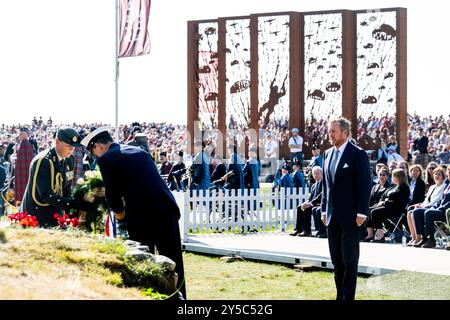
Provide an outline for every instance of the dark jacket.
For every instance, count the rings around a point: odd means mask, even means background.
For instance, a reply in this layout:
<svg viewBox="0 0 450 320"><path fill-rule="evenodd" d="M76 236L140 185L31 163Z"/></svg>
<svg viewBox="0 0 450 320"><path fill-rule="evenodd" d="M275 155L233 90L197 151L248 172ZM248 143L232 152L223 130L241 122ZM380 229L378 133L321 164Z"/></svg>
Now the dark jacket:
<svg viewBox="0 0 450 320"><path fill-rule="evenodd" d="M323 182L316 182L312 185L311 190L311 192L308 201L309 202L313 205L313 207L319 206L321 204L322 192L321 187L322 189L321 183Z"/></svg>
<svg viewBox="0 0 450 320"><path fill-rule="evenodd" d="M293 186L296 188L300 188L301 186L304 190L306 186L306 183L304 175L302 171L300 169L292 174Z"/></svg>
<svg viewBox="0 0 450 320"><path fill-rule="evenodd" d="M357 214L368 215L369 209L369 202L371 187L371 170L367 153L362 149L348 142L346 147L336 168L335 178L333 183L329 168L331 159L333 155L334 147L325 151L324 158L324 174L322 186L322 212L327 212L327 225L330 223L332 215L339 225L346 226L356 226L356 218Z"/></svg>
<svg viewBox="0 0 450 320"><path fill-rule="evenodd" d="M6 179L6 170L2 164L0 162L0 190L4 188L4 186Z"/></svg>
<svg viewBox="0 0 450 320"><path fill-rule="evenodd" d="M211 183L210 168L210 156L204 151L200 151L195 157L191 166L191 170L192 174L191 179L191 184L190 188L195 190L198 189L202 190L206 190L210 187Z"/></svg>
<svg viewBox="0 0 450 320"><path fill-rule="evenodd" d="M152 229L163 227L166 220L165 216L175 216L178 220L180 216L180 211L176 202L172 194L162 179L154 162L150 155L141 148L113 143L107 152L98 159L98 163L104 181L106 193L106 200L113 211L117 213L122 212L125 208L125 216L127 229L130 233L140 235L144 238L152 238Z"/></svg>
<svg viewBox="0 0 450 320"><path fill-rule="evenodd" d="M386 191L391 186L389 182L386 182L383 187L382 185L378 183L373 186L371 192L369 206L371 207L375 205L379 202Z"/></svg>
<svg viewBox="0 0 450 320"><path fill-rule="evenodd" d="M258 189L259 187L259 183L258 179L260 172L260 165L259 161L255 158L250 158L245 164L243 168L243 172L244 178L245 188Z"/></svg>
<svg viewBox="0 0 450 320"><path fill-rule="evenodd" d="M424 136L420 137L417 137L414 141L413 146L413 150L417 150L421 153L428 153L428 144L429 140L428 137Z"/></svg>
<svg viewBox="0 0 450 320"><path fill-rule="evenodd" d="M230 163L228 167L227 173L233 170L233 174L227 181L228 188L233 189L243 189L244 187L244 181L243 166L240 162L240 160L237 154L233 153L230 158Z"/></svg>
<svg viewBox="0 0 450 320"><path fill-rule="evenodd" d="M407 185L404 184L399 186L393 185L387 190L381 200L380 206L383 206L393 211L398 212L403 212L406 208L408 204L410 197L410 191Z"/></svg>
<svg viewBox="0 0 450 320"><path fill-rule="evenodd" d="M422 178L419 177L416 182L416 184L412 195L409 204L410 205L418 204L423 202L425 198L425 187L426 189L425 183L422 179Z"/></svg>
<svg viewBox="0 0 450 320"><path fill-rule="evenodd" d="M223 187L225 183L225 180L219 180L227 173L226 166L222 163L221 163L217 165L216 166L213 171L211 177L211 183L216 187Z"/></svg>
<svg viewBox="0 0 450 320"><path fill-rule="evenodd" d="M62 161L62 166L58 159L55 148L51 148L40 153L33 159L30 165L30 172L29 179L19 211L23 212L27 211L31 215L35 215L38 221L40 226L57 226L57 220L53 217L55 213L62 214L70 209L71 201L71 184L73 177L73 168L70 167L70 158Z"/></svg>
<svg viewBox="0 0 450 320"><path fill-rule="evenodd" d="M185 166L184 162L178 162L172 167L169 173L167 180L170 190L177 190L181 189L181 178L185 171L186 166Z"/></svg>

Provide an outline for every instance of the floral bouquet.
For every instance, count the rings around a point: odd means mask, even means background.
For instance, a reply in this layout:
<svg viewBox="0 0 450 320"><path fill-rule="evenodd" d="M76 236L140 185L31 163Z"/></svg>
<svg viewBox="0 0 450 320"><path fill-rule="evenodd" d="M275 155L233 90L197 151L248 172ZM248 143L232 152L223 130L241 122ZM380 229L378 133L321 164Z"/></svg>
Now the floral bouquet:
<svg viewBox="0 0 450 320"><path fill-rule="evenodd" d="M94 204L89 211L76 210L72 209L71 213L76 215L79 219L80 227L89 232L100 233L104 233L105 229L105 221L109 211L105 196L105 190L103 180L100 171L96 170L92 171L86 171L83 178L78 179L73 191L73 197L78 200L84 200Z"/></svg>
<svg viewBox="0 0 450 320"><path fill-rule="evenodd" d="M61 229L73 228L77 228L80 224L80 223L77 217L71 218L68 217L70 216L66 214L63 216L59 216L59 214L55 212L54 217L58 223L58 227Z"/></svg>
<svg viewBox="0 0 450 320"><path fill-rule="evenodd" d="M28 212L18 212L16 213L8 216L8 218L11 222L20 226L24 228L31 227L29 228L37 227L39 224L37 220L36 221L36 216L29 215Z"/></svg>

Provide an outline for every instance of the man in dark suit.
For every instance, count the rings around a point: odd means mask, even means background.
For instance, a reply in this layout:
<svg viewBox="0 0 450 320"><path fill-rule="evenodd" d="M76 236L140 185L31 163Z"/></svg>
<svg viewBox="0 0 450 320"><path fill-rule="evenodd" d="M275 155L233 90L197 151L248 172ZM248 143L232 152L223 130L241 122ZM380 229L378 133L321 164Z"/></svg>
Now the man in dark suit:
<svg viewBox="0 0 450 320"><path fill-rule="evenodd" d="M366 220L369 210L369 200L371 188L371 171L367 154L364 150L349 142L350 128L350 122L344 118L330 121L328 129L331 142L334 146L325 152L324 161L324 176L322 186L322 221L328 228L328 239L331 259L334 266L335 282L337 293L337 300L354 300L356 288L359 254L359 243L361 235L362 225Z"/></svg>
<svg viewBox="0 0 450 320"><path fill-rule="evenodd" d="M185 298L186 296L179 225L180 211L175 199L160 175L156 166L150 154L138 147L115 144L106 127L101 127L88 134L81 142L97 160L105 186L107 202L116 215L117 220L125 223L130 239L149 246L151 252L154 252L154 246L158 249L159 254L166 256L173 260L176 264L175 270L178 275L178 287Z"/></svg>
<svg viewBox="0 0 450 320"><path fill-rule="evenodd" d="M320 206L321 204L321 181L323 176L321 167L317 166L313 168L313 175L316 182L312 186L310 195L308 200L297 207L297 217L296 228L294 232L289 235L293 236L311 236L311 217L314 211L318 210L321 212ZM315 227L319 234L325 233L321 229L315 218ZM320 213L318 215L320 218Z"/></svg>

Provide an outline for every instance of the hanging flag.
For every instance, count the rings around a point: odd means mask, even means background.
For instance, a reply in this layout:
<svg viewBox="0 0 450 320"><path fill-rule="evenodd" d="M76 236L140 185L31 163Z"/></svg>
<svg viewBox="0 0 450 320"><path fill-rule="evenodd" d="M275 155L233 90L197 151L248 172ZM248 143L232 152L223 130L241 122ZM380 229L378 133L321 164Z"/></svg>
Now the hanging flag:
<svg viewBox="0 0 450 320"><path fill-rule="evenodd" d="M151 0L120 0L119 17L119 50L118 57L130 57L144 55L150 53L150 40L148 32L148 25Z"/></svg>

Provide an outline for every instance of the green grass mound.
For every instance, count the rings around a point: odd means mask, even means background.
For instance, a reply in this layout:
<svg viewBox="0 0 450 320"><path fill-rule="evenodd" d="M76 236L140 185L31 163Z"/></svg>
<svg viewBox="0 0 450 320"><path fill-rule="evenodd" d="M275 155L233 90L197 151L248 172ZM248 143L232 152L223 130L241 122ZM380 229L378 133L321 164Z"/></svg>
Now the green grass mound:
<svg viewBox="0 0 450 320"><path fill-rule="evenodd" d="M23 229L11 227L0 230L0 299L134 299L163 298L171 292L165 292L167 285L165 275L166 271L161 266L146 260L139 262L127 256L125 247L121 241L106 238L102 236L87 234L80 231L65 231L42 229Z"/></svg>

